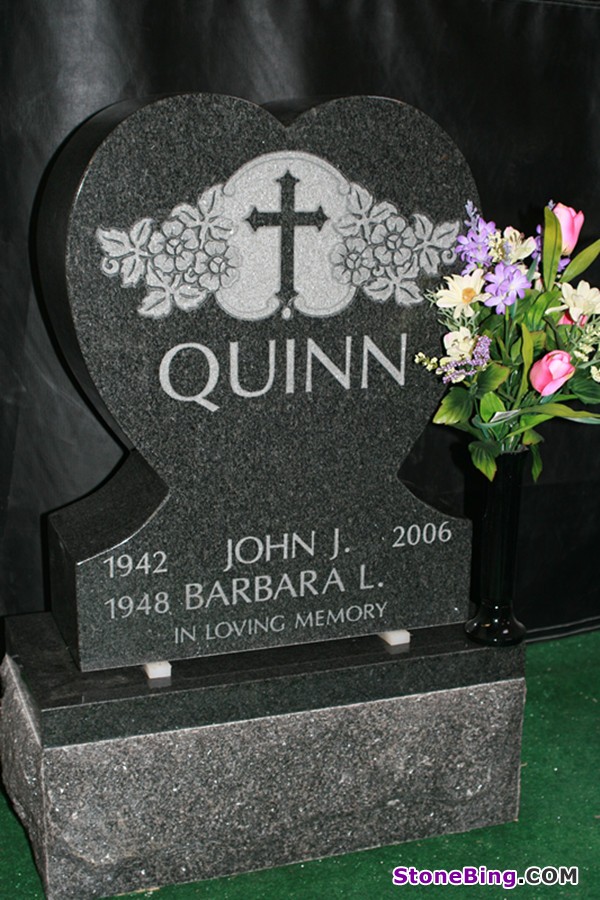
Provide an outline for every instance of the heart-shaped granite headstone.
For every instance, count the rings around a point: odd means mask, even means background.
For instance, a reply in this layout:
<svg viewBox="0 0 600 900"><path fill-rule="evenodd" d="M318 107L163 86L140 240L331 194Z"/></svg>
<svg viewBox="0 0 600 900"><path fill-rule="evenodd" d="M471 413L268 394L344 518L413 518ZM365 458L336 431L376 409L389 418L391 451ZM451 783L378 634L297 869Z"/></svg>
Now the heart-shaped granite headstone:
<svg viewBox="0 0 600 900"><path fill-rule="evenodd" d="M439 352L439 326L424 293L457 267L453 250L467 200L477 200L470 170L448 136L423 114L394 100L358 97L310 108L286 128L267 110L228 96L194 95L167 98L139 108L113 107L84 125L66 147L49 184L41 219L42 274L72 368L106 419L134 448L118 473L98 493L52 516L53 609L82 669L96 669L455 622L465 618L468 592L469 526L423 504L398 480L397 471L440 400L440 384L412 361L416 351Z"/></svg>

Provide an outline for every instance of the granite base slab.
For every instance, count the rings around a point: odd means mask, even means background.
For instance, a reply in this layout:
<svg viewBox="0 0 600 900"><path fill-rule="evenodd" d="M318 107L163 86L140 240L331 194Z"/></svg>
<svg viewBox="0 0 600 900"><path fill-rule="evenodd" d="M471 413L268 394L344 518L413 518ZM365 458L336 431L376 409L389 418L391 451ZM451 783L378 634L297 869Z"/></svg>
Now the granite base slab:
<svg viewBox="0 0 600 900"><path fill-rule="evenodd" d="M28 616L8 623L8 653L2 668L4 687L0 736L4 783L29 835L49 900L85 900L159 885L199 880L501 823L517 818L524 688L522 647L501 651L469 645L456 628L427 629L406 654L390 655L373 637L346 642L338 649L321 645L325 659L319 665L314 644L305 660L268 659L225 660L211 674L203 660L195 682L187 662L185 676L174 665L173 683L163 689L138 688L129 699L130 728L124 730L122 717L109 712L133 686L113 683L117 673L92 673L89 697L81 687L91 676L72 673L75 687L65 682L68 655L43 672L28 657L32 635L52 634L52 621L43 616ZM207 714L218 706L213 695L206 710L202 711L203 692L236 690L246 697L249 683L254 683L254 702L246 717ZM161 698L170 697L175 716L190 715L189 694L194 695L199 724L173 728L166 720ZM288 710L267 713L261 708L262 684L268 705L277 685L288 697ZM307 704L301 677L311 675L322 687ZM62 687L80 693L78 704L55 699ZM338 703L328 702L326 686L342 679ZM463 684L437 685L444 667L450 684L460 669ZM403 674L408 685L391 697L386 695ZM93 722L77 741L73 722ZM61 742L56 726L61 719L70 739ZM484 680L469 680L468 670L485 672ZM104 737L89 739L98 728Z"/></svg>

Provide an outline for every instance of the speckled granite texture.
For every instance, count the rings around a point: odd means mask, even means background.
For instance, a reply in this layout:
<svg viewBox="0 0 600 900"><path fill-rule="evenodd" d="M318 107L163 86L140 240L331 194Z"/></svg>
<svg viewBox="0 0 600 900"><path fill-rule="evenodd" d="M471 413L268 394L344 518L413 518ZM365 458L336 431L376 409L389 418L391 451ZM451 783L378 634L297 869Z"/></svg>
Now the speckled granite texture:
<svg viewBox="0 0 600 900"><path fill-rule="evenodd" d="M135 450L103 490L51 516L53 612L84 671L164 659L172 660L464 621L467 615L471 523L446 516L413 496L397 477L398 470L437 405L443 386L412 361L417 350L439 355L439 327L423 293L458 266L451 250L468 200L478 200L468 164L448 136L422 112L390 99L357 97L333 101L304 112L287 128L267 110L228 96L192 95L166 98L136 109L130 103L105 110L75 133L51 174L41 210L38 243L44 294L68 360L81 383L113 429Z"/></svg>
<svg viewBox="0 0 600 900"><path fill-rule="evenodd" d="M157 687L147 680L141 666L81 674L70 655L50 613L10 617L6 621L7 649L23 670L36 714L36 726L45 747L132 736L146 733L238 721L420 693L518 677L523 674L523 647L506 648L501 652L471 642L461 626L445 626L414 631L409 649L394 654L380 638L370 637L174 662L170 684Z"/></svg>
<svg viewBox="0 0 600 900"><path fill-rule="evenodd" d="M165 695L173 708L189 708L189 693L202 724L173 730L167 727L160 689L144 691L124 670L86 675L65 690L60 663L37 672L19 659L14 632L12 653L3 663L4 695L0 728L0 745L5 785L28 831L50 900L83 900L162 884L185 882L510 821L518 814L521 729L524 697L523 647L502 651L475 647L471 656L485 680L468 684L468 651L455 636L444 635L452 650L438 653L442 633L405 656L386 656L374 685L375 650L346 652L346 663L336 671L335 660L322 665L317 681L341 684L339 702L326 704L326 690L310 704L277 715L264 713L276 692L270 683L279 679L279 694L294 693L293 686L315 670L315 660L297 660L293 666L249 667L238 688L248 698L245 682L256 685L246 719L209 718L202 700L202 687L220 690L225 699L236 683L232 671L201 669L194 687L189 670ZM109 737L121 730L120 717L98 709L117 705L131 693L128 714L134 735ZM386 685L402 682L393 671L414 673L416 685L386 696ZM353 654L355 668L364 672L366 685L346 679ZM58 741L56 715L76 742ZM106 738L86 741L94 721ZM441 688L444 667L455 683L452 688ZM180 667L207 666L209 660L180 662ZM79 720L79 737L72 716Z"/></svg>

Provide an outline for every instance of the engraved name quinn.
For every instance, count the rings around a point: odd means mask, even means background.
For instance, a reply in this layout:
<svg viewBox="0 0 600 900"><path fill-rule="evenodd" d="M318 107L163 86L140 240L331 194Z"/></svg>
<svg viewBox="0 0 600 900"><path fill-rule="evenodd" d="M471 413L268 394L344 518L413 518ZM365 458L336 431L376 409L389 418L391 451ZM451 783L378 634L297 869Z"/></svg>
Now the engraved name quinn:
<svg viewBox="0 0 600 900"><path fill-rule="evenodd" d="M267 341L263 384L249 385L242 383L243 359L242 342L230 342L228 360L220 362L212 348L200 343L190 342L178 344L165 353L159 367L159 382L162 389L173 400L197 404L210 412L216 412L220 407L211 396L223 382L233 395L246 399L259 397L269 393L278 382L288 396L300 391L313 393L315 382L315 371L317 367L326 372L345 392L354 388L368 390L371 367L376 363L397 386L404 387L407 338L406 332L399 335L399 341L394 362L367 334L357 339L350 336L342 337L338 355L342 360L341 365L313 339L309 337L301 350L295 338L287 338L283 344L275 339ZM206 373L202 382L197 384L197 390L184 394L178 388L176 378L171 374L174 363L186 357L191 362L199 355L205 364ZM300 352L302 356L304 375L301 381L298 376ZM253 355L255 350L255 342L251 342Z"/></svg>

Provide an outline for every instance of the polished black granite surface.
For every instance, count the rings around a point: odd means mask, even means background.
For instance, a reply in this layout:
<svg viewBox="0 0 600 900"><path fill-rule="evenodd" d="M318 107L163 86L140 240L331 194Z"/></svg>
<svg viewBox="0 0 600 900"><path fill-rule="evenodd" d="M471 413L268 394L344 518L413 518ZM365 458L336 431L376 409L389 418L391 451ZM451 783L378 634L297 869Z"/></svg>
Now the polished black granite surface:
<svg viewBox="0 0 600 900"><path fill-rule="evenodd" d="M173 662L171 684L153 687L140 666L82 674L73 661L51 615L43 613L7 618L7 648L19 667L30 697L43 745L56 746L235 721L390 698L522 677L524 673L524 647L497 649L478 646L467 639L460 626L445 626L414 631L409 650L391 653L377 636Z"/></svg>
<svg viewBox="0 0 600 900"><path fill-rule="evenodd" d="M313 107L285 127L269 112L242 99L202 94L167 97L133 110L130 102L106 109L78 129L56 160L41 202L38 243L40 273L48 310L67 359L82 389L132 453L104 487L49 516L51 606L62 633L84 671L364 636L388 630L458 623L467 618L471 524L424 503L403 484L397 473L437 407L445 385L412 361L416 353L440 354L440 326L425 297L445 275L463 268L453 249L468 202L478 198L467 162L449 137L423 113L393 99L366 97L344 98Z"/></svg>

